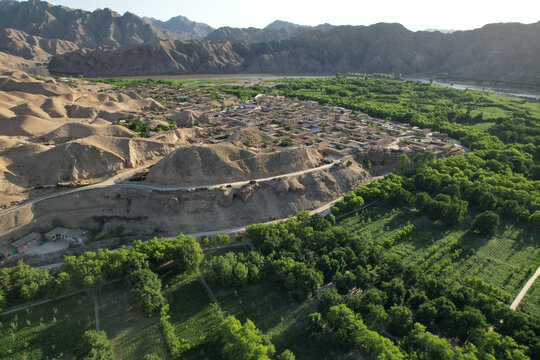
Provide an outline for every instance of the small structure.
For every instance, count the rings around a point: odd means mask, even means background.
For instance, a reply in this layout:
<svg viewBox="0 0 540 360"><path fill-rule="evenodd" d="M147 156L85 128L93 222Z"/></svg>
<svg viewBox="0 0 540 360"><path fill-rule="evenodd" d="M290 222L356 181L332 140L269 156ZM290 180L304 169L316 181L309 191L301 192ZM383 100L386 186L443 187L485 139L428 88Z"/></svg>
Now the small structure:
<svg viewBox="0 0 540 360"><path fill-rule="evenodd" d="M74 230L68 229L61 227L57 227L50 231L45 234L45 239L51 241L62 240L75 243L83 243L87 238L86 232L79 230Z"/></svg>
<svg viewBox="0 0 540 360"><path fill-rule="evenodd" d="M29 234L11 244L18 252L24 251L23 250L36 245L38 244L38 242L42 240L42 235L39 233L33 232Z"/></svg>
<svg viewBox="0 0 540 360"><path fill-rule="evenodd" d="M17 251L10 247L5 247L0 249L0 260L9 258L17 253Z"/></svg>

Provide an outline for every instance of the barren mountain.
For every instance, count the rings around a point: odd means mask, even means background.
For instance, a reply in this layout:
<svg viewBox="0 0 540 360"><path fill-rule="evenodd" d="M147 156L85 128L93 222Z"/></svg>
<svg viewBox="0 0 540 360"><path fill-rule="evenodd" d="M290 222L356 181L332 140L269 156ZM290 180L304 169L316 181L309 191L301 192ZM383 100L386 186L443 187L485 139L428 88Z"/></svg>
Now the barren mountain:
<svg viewBox="0 0 540 360"><path fill-rule="evenodd" d="M285 28L296 28L301 27L305 28L309 26L306 26L300 25L289 22L288 21L276 20L270 24L265 27L266 30L279 30Z"/></svg>
<svg viewBox="0 0 540 360"><path fill-rule="evenodd" d="M445 34L438 32L411 32L399 24L377 24L369 26L346 26L332 27L324 31L313 28L306 29L290 27L277 30L243 29L221 28L206 37L217 41L165 42L118 50L114 52L101 50L72 53L56 56L48 67L54 73L104 75L182 74L199 73L244 73L309 74L333 74L337 72L366 72L401 73L405 75L423 75L442 74L456 77L540 84L540 63L536 60L540 55L540 22L533 24L491 24L479 29ZM302 31L293 37L279 41L266 41L278 37L279 32L290 35L289 31Z"/></svg>
<svg viewBox="0 0 540 360"><path fill-rule="evenodd" d="M166 39L163 33L134 14L127 12L121 15L109 9L99 9L92 12L60 6L54 6L46 2L35 0L20 2L13 0L2 0L0 4L0 28L12 28L21 30L31 35L49 39L60 39L72 42L82 47L96 47L100 46L115 47L126 45L133 45Z"/></svg>
<svg viewBox="0 0 540 360"><path fill-rule="evenodd" d="M118 75L143 74L178 74L201 73L234 73L242 70L243 59L234 51L230 43L202 42L196 40L188 41L174 41L170 40L145 44L141 46L115 51L100 49L93 51L83 50L53 57L49 65L49 69L52 73L105 75L109 76Z"/></svg>
<svg viewBox="0 0 540 360"><path fill-rule="evenodd" d="M228 41L235 43L249 44L284 40L292 38L306 30L301 27L284 27L277 29L240 28L222 27L217 29L208 35L204 40L215 41L219 41L223 42Z"/></svg>
<svg viewBox="0 0 540 360"><path fill-rule="evenodd" d="M210 26L206 24L192 21L183 16L176 16L164 22L153 18L144 17L143 19L166 34L170 39L185 40L194 39L201 40L215 30Z"/></svg>
<svg viewBox="0 0 540 360"><path fill-rule="evenodd" d="M53 55L61 54L79 49L75 43L68 41L56 39L47 39L36 36L32 36L22 31L13 29L5 28L7 29L0 29L0 51L29 60L38 60L45 61Z"/></svg>

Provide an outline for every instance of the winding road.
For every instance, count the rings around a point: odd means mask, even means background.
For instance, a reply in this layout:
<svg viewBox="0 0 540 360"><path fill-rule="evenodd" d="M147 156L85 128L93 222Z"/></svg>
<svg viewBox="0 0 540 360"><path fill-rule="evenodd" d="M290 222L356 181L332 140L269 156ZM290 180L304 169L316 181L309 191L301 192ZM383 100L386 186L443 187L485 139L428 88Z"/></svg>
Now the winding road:
<svg viewBox="0 0 540 360"><path fill-rule="evenodd" d="M233 182L225 183L202 185L193 185L189 186L181 185L169 187L165 187L139 184L121 183L137 173L155 164L155 162L144 166L129 170L97 184L90 185L70 190L50 194L38 197L21 204L2 211L0 211L0 216L7 214L20 209L49 199L89 190L111 187L116 187L165 192L173 191L188 190L213 189L223 187L242 186L254 181L257 182L265 182L277 179L298 176L303 174L325 170L344 161L346 158L343 158L315 168L263 178L257 178Z"/></svg>

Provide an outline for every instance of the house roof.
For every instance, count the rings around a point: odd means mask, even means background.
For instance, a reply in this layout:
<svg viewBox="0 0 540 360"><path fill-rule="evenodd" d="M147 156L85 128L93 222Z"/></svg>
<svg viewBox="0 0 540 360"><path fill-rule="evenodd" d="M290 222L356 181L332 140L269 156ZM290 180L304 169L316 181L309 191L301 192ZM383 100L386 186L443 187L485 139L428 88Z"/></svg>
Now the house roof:
<svg viewBox="0 0 540 360"><path fill-rule="evenodd" d="M35 239L41 239L42 234L35 232L33 232L28 234L22 238L12 243L12 246L17 247L23 246L27 244L29 242L34 240Z"/></svg>
<svg viewBox="0 0 540 360"><path fill-rule="evenodd" d="M74 230L61 227L57 227L52 230L46 233L45 236L47 238L52 238L56 236L62 236L75 238L80 237L84 235L84 232L79 230Z"/></svg>

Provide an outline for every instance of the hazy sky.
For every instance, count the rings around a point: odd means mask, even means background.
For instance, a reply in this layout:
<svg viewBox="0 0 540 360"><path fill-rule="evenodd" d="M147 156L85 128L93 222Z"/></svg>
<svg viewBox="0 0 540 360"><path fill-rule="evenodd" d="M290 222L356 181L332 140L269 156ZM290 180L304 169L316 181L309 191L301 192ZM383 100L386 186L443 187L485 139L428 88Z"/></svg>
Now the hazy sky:
<svg viewBox="0 0 540 360"><path fill-rule="evenodd" d="M431 28L460 30L478 28L488 23L501 22L514 22L531 23L540 21L540 0L450 0L446 1L434 0L270 0L262 1L258 0L49 0L50 3L93 11L97 8L110 8L120 13L129 11L141 16L148 16L167 21L171 16L182 15L192 20L206 23L214 27L228 26L237 27L263 27L277 19L307 25L326 23L337 25L368 25L379 22L397 22L412 30L422 30Z"/></svg>

